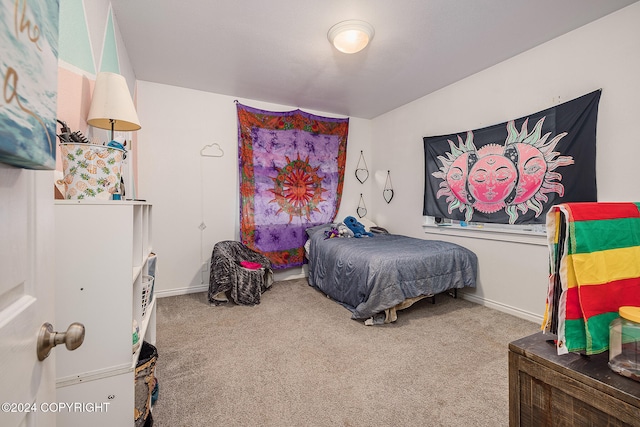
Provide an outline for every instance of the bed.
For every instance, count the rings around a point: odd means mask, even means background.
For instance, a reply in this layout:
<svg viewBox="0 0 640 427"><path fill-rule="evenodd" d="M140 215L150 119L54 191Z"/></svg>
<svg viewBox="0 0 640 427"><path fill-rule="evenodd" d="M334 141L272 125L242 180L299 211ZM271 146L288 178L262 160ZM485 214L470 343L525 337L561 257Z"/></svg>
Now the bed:
<svg viewBox="0 0 640 427"><path fill-rule="evenodd" d="M328 238L325 232L335 228L335 224L326 224L306 229L309 239L307 243L308 273L308 283L351 311L353 319L364 320L367 325L394 322L397 317L396 311L405 308L419 300L450 290L476 286L477 268L477 256L470 250L458 245L444 241L420 239L396 234L376 234L372 237L338 237Z"/></svg>

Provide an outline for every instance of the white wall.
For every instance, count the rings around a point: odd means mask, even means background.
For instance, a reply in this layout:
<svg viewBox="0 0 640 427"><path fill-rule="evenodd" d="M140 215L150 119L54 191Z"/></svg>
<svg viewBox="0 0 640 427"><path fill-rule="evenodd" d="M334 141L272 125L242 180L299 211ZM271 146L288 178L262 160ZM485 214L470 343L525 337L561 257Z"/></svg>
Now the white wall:
<svg viewBox="0 0 640 427"><path fill-rule="evenodd" d="M424 158L422 140L424 136L450 134L491 125L527 115L602 88L597 131L597 172L599 201L640 201L640 190L635 175L640 154L640 134L637 127L640 113L640 2L606 17L388 113L373 119L374 170L391 170L395 196L387 206L375 187L372 219L395 232L417 237L436 238L453 241L474 250L479 257L481 279L477 290L465 293L465 297L532 320L539 320L543 315L548 273L548 251L546 246L449 236L436 231L437 235L424 234L422 213L424 168ZM530 31L536 29L535 23L528 23ZM429 72L425 69L425 78L429 78Z"/></svg>
<svg viewBox="0 0 640 427"><path fill-rule="evenodd" d="M209 259L214 243L223 240L237 240L239 235L237 120L235 98L227 96L142 81L138 81L138 112L142 127L138 134L138 149L139 183L137 196L153 203L153 247L158 256L158 275L157 290L159 296L207 290L209 277ZM355 170L361 149L368 164L372 163L371 142L371 121L350 117L344 192L337 220L355 214L361 192L369 209L372 178L361 184L355 179ZM297 108L243 99L237 99L244 105L272 111L290 111ZM211 143L218 143L224 152L224 157L200 157L201 149ZM297 268L277 272L276 280L303 276L304 270ZM309 111L323 116L338 117L328 113ZM201 224L207 225L203 231L199 228Z"/></svg>
<svg viewBox="0 0 640 427"><path fill-rule="evenodd" d="M450 240L470 248L479 255L480 277L478 289L465 293L466 298L536 321L543 314L548 272L548 252L543 240L537 244L513 243L475 238L424 233L422 212L424 165L422 141L423 136L453 133L486 126L523 116L569 100L599 88L603 90L599 111L597 175L600 201L640 200L640 189L630 177L640 155L640 138L635 128L640 112L640 2L372 120L351 118L343 202L337 218L355 214L360 192L364 195L370 218L395 232L417 237ZM237 163L237 116L233 97L138 81L138 109L143 128L138 133L140 153L138 197L147 199L154 204L154 247L159 256L159 296L205 290L208 285L208 263L211 250L216 241L238 238ZM364 150L371 177L361 185L354 175L360 151ZM287 111L297 108L238 98L243 104L272 111ZM200 158L200 148L218 142L226 154L221 158ZM389 169L395 194L389 205L384 201L381 191ZM279 278L301 276L302 268L279 273ZM206 226L203 232L198 228L203 222ZM324 116L332 114L310 111ZM380 180L373 179L377 170Z"/></svg>

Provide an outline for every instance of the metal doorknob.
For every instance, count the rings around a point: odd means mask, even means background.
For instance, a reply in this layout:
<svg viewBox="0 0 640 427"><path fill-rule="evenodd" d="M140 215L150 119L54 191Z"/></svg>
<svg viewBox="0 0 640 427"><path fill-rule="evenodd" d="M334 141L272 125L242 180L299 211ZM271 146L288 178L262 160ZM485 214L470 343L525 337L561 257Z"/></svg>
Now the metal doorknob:
<svg viewBox="0 0 640 427"><path fill-rule="evenodd" d="M37 344L37 351L38 359L42 361L47 358L52 348L60 344L64 343L68 350L74 350L80 346L83 342L85 333L85 328L83 324L75 322L68 327L67 332L54 332L53 327L50 323L44 323L41 327L38 337Z"/></svg>

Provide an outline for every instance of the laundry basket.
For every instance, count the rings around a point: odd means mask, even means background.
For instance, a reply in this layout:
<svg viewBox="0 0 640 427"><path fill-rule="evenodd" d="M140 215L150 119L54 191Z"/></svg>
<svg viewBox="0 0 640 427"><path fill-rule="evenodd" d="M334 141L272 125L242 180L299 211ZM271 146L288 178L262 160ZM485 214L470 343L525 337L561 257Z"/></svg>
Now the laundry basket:
<svg viewBox="0 0 640 427"><path fill-rule="evenodd" d="M148 307L151 303L153 299L153 295L154 277L144 275L142 278L142 318L146 317Z"/></svg>
<svg viewBox="0 0 640 427"><path fill-rule="evenodd" d="M112 194L120 192L121 178L121 169L125 151L118 148L94 144L74 143L61 143L60 147L64 177L62 181L65 189L65 199L85 199L89 198L110 199Z"/></svg>
<svg viewBox="0 0 640 427"><path fill-rule="evenodd" d="M152 394L157 383L155 377L155 367L158 356L157 348L144 340L137 365L135 369L135 396L134 423L135 427L143 427L151 416L151 404Z"/></svg>

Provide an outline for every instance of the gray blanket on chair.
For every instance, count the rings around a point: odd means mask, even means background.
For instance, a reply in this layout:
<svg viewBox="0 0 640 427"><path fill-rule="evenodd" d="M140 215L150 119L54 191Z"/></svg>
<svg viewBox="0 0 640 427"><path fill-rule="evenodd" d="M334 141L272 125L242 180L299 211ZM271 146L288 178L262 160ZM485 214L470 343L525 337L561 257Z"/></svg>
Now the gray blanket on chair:
<svg viewBox="0 0 640 427"><path fill-rule="evenodd" d="M260 303L261 294L272 284L272 269L270 261L267 257L248 248L240 242L234 241L222 241L215 244L212 252L208 296L210 303L217 305L227 302L227 298L240 305L254 305ZM247 261L260 264L262 268L255 270L244 268L239 264L243 261Z"/></svg>

